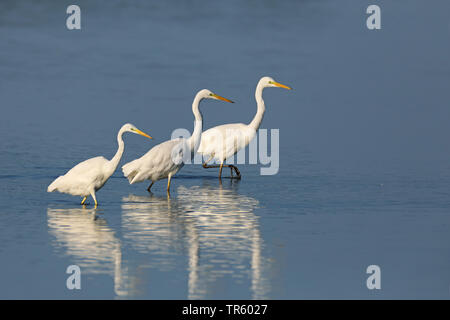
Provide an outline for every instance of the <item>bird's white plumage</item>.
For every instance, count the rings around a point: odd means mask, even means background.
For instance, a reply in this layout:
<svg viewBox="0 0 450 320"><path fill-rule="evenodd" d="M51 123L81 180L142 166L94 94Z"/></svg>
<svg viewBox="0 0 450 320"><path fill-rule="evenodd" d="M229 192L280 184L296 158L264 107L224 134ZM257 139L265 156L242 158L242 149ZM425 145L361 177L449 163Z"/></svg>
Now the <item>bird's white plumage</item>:
<svg viewBox="0 0 450 320"><path fill-rule="evenodd" d="M169 191L171 177L179 171L184 165L184 159L192 159L199 146L202 132L203 119L199 108L199 104L202 99L218 99L230 102L231 101L217 95L206 89L198 91L195 97L192 105L192 109L195 119L195 124L193 133L191 137L187 139L181 138L170 140L162 143L154 147L140 158L132 161L122 166L122 171L131 184L148 180L152 181L152 183L168 177L168 184L167 191Z"/></svg>
<svg viewBox="0 0 450 320"><path fill-rule="evenodd" d="M173 176L175 174L185 165L183 161L185 151L189 150L187 144L187 139L176 139L167 141L155 146L140 158L132 161L126 164L121 169L131 184L142 182L146 180L157 181L163 179L168 178L169 174Z"/></svg>
<svg viewBox="0 0 450 320"><path fill-rule="evenodd" d="M240 123L226 124L214 127L207 130L202 134L201 141L198 151L205 158L209 158L208 162L214 159L220 163L224 163L224 161L234 155L240 150L246 147L255 136L258 129L262 121L265 111L265 105L262 96L263 89L267 87L281 87L289 90L290 88L275 81L270 77L262 77L258 83L255 92L255 97L257 104L257 112L252 122L248 124Z"/></svg>
<svg viewBox="0 0 450 320"><path fill-rule="evenodd" d="M107 165L109 161L105 158L100 156L86 160L78 164L67 172L65 175L59 177L48 186L48 192L59 191L57 192L72 194L70 195L89 196L92 190L97 191L105 184L110 175L110 167Z"/></svg>
<svg viewBox="0 0 450 320"><path fill-rule="evenodd" d="M209 129L202 133L200 146L197 152L203 155L208 155L220 162L236 154L240 149L245 148L256 135L256 130L243 123L236 123L232 124L227 124L214 127Z"/></svg>
<svg viewBox="0 0 450 320"><path fill-rule="evenodd" d="M131 124L125 124L120 129L117 136L118 145L118 149L114 157L110 160L100 156L86 160L78 164L71 169L64 175L58 177L48 186L47 191L52 192L56 191L73 195L86 197L90 195L92 196L96 204L97 204L95 192L101 189L116 169L122 156L124 149L124 143L122 139L123 133L130 132L142 135L151 138L151 137L141 131Z"/></svg>

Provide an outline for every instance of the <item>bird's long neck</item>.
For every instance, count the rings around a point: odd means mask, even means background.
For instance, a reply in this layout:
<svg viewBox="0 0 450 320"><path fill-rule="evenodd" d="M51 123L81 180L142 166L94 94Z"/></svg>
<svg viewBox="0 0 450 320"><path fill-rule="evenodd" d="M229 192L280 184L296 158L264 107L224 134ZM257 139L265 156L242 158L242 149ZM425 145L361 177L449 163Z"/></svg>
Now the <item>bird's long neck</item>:
<svg viewBox="0 0 450 320"><path fill-rule="evenodd" d="M259 83L256 88L255 94L255 98L257 103L257 112L255 116L249 125L252 128L256 131L259 127L263 119L265 111L265 106L264 101L262 97L262 94L264 87Z"/></svg>
<svg viewBox="0 0 450 320"><path fill-rule="evenodd" d="M191 152L197 152L198 148L200 144L202 131L203 127L203 120L202 115L199 109L199 104L202 99L201 97L197 96L196 96L192 105L192 111L195 117L194 130L191 137L189 139L189 145L191 149Z"/></svg>
<svg viewBox="0 0 450 320"><path fill-rule="evenodd" d="M124 131L121 129L117 135L118 149L116 153L113 158L109 161L109 164L108 164L112 173L115 171L120 161L124 151L124 143L122 137Z"/></svg>

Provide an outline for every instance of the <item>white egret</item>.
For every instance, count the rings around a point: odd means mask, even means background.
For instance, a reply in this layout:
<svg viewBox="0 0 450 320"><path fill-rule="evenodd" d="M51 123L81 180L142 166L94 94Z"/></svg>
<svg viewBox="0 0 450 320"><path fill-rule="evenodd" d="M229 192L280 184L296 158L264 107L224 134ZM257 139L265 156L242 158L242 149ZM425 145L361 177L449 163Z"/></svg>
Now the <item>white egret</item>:
<svg viewBox="0 0 450 320"><path fill-rule="evenodd" d="M196 94L192 105L192 109L195 119L194 131L190 138L187 139L181 138L169 140L155 146L140 158L123 165L122 169L124 176L128 178L130 184L141 182L146 180L150 180L152 184L146 189L150 192L152 186L156 181L167 178L168 179L167 192L170 192L171 177L179 171L184 165L184 160L189 155L191 160L199 147L202 132L203 120L202 115L199 109L199 104L202 99L217 99L233 103L232 101L217 95L206 89L203 89Z"/></svg>
<svg viewBox="0 0 450 320"><path fill-rule="evenodd" d="M47 192L52 192L56 191L73 195L82 196L84 197L81 204L84 204L88 196L91 195L97 207L96 191L100 190L117 168L124 151L124 143L122 139L122 133L129 132L141 135L146 137L152 139L149 135L141 131L131 124L126 124L122 126L117 135L118 149L114 157L110 161L101 156L86 160L78 164L70 170L65 175L57 177L48 187Z"/></svg>
<svg viewBox="0 0 450 320"><path fill-rule="evenodd" d="M234 155L241 149L246 147L255 136L258 129L262 121L265 111L265 105L262 96L263 89L267 87L279 87L291 90L291 88L275 81L270 77L264 77L259 80L256 88L255 95L257 106L257 112L254 118L249 124L239 123L227 124L214 127L203 132L201 139L201 143L197 152L201 154L205 157L209 156L209 159L203 163L203 168L215 168L219 167L219 177L221 179L222 167L229 167L231 171L231 177L233 177L233 168L235 171L239 180L241 176L237 167L233 165L228 165L224 164L226 159ZM207 165L213 158L221 165Z"/></svg>

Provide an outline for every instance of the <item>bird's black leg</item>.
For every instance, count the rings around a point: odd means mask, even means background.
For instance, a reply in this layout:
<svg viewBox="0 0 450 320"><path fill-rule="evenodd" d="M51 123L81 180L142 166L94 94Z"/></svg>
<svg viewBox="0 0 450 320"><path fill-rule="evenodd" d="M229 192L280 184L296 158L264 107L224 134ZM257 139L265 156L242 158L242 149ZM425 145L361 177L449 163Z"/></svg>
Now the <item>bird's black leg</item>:
<svg viewBox="0 0 450 320"><path fill-rule="evenodd" d="M233 165L229 165L223 164L222 166L220 165L207 165L207 163L203 163L203 168L214 168L229 167L230 169L235 171L237 176L235 178L231 172L231 178L240 179L241 179L241 175L240 172L237 167ZM221 175L219 172L219 177L220 179Z"/></svg>
<svg viewBox="0 0 450 320"><path fill-rule="evenodd" d="M237 174L236 179L241 179L241 175L240 172L236 166L232 165L230 165L230 168L235 170L236 174Z"/></svg>

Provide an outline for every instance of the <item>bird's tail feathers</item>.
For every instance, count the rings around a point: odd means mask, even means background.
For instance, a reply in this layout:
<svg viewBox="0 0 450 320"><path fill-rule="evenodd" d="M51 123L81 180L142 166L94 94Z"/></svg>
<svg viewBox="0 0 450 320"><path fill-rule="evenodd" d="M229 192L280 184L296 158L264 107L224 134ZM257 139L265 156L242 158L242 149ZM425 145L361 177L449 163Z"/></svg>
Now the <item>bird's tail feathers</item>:
<svg viewBox="0 0 450 320"><path fill-rule="evenodd" d="M64 176L60 176L57 178L48 186L47 191L48 192L52 192L56 191L63 177Z"/></svg>
<svg viewBox="0 0 450 320"><path fill-rule="evenodd" d="M135 160L130 162L122 166L122 171L124 175L128 180L131 185L133 182L133 180L138 173L139 171L139 163L140 165L139 159L137 159Z"/></svg>

